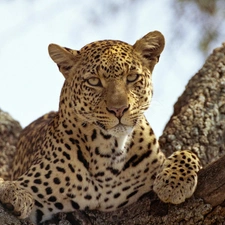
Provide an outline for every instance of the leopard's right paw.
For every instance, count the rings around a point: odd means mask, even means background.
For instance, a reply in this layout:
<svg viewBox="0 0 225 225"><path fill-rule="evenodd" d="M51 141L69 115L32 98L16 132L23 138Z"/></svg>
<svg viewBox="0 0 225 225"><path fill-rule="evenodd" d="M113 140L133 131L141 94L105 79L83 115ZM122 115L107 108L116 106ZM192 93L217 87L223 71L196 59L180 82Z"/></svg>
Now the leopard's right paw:
<svg viewBox="0 0 225 225"><path fill-rule="evenodd" d="M179 151L175 152L169 157L165 161L163 165L162 170L157 176L154 182L153 189L157 194L160 199L164 202L169 202L173 204L179 204L183 202L188 198L192 196L194 192L197 185L197 173L201 167L200 162L196 155L190 151Z"/></svg>
<svg viewBox="0 0 225 225"><path fill-rule="evenodd" d="M34 205L34 201L32 195L25 190L20 187L16 181L4 181L1 177L0 180L0 202L10 211L16 216L21 219L24 219L28 217Z"/></svg>

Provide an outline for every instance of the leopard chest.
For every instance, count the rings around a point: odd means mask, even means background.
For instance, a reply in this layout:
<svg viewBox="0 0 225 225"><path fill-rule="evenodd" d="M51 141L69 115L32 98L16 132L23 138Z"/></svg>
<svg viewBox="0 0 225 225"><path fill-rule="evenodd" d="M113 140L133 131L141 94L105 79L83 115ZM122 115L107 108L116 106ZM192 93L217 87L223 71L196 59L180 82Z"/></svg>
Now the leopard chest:
<svg viewBox="0 0 225 225"><path fill-rule="evenodd" d="M54 147L46 161L51 172L45 174L49 174L48 181L56 186L46 198L53 199L56 195L69 211L71 206L71 201L73 202L72 207L75 205L78 209L97 209L105 211L113 210L129 204L136 201L143 194L152 189L153 181L158 168L158 163L154 160L156 156L157 152L155 148L147 149L141 153L137 154L135 149L138 147L133 144L131 136L117 138L102 133L101 131L93 130L89 136L81 132L75 136L73 132L67 132L68 135L62 141L54 143Z"/></svg>

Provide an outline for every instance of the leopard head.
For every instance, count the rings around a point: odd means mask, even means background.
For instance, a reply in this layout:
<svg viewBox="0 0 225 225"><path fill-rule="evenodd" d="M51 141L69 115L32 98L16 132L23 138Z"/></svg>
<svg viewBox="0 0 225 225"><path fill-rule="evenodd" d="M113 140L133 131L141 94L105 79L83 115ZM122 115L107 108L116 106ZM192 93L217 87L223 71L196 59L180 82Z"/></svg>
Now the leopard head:
<svg viewBox="0 0 225 225"><path fill-rule="evenodd" d="M55 44L49 44L49 53L54 62L58 65L59 69L65 78L65 82L61 92L60 109L62 113L69 117L74 115L84 122L92 123L107 131L111 134L117 136L125 133L128 134L138 122L148 108L152 97L152 72L155 65L159 60L160 55L164 48L164 37L160 32L156 31L149 33L135 43L134 45L130 45L124 42L115 40L104 40L91 43L85 46L79 51L61 47Z"/></svg>

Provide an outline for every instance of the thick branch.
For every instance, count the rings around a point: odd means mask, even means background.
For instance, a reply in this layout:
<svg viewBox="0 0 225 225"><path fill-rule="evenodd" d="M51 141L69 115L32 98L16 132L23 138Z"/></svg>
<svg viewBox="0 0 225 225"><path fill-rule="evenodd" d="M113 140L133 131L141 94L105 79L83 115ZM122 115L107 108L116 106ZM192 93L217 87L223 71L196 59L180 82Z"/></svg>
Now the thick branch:
<svg viewBox="0 0 225 225"><path fill-rule="evenodd" d="M201 70L189 81L183 94L179 98L177 102L174 106L174 112L165 129L160 139L161 148L163 149L166 155L170 155L174 151L182 149L189 149L195 151L200 158L204 166L213 161L214 161L224 155L225 149L225 140L224 142L225 130L225 42L222 47L214 50L211 56L207 60Z"/></svg>
<svg viewBox="0 0 225 225"><path fill-rule="evenodd" d="M225 199L225 155L218 160L214 162L199 172L199 183L197 188L195 192L196 197L204 199L205 202L210 203L213 207L219 205L223 203Z"/></svg>

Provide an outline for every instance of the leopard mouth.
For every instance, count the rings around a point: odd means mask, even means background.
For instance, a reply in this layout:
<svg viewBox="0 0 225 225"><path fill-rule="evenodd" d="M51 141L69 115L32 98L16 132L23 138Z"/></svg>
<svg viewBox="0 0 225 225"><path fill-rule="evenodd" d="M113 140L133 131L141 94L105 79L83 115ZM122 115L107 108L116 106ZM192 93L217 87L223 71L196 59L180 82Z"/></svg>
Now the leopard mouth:
<svg viewBox="0 0 225 225"><path fill-rule="evenodd" d="M117 125L113 127L108 130L109 132L110 133L115 136L126 135L128 135L132 132L133 128L134 127L129 126L119 123Z"/></svg>
<svg viewBox="0 0 225 225"><path fill-rule="evenodd" d="M110 128L107 129L105 125L100 122L97 121L96 124L97 125L101 128L113 135L118 134L128 134L132 132L133 128L133 126L131 126L123 124L120 122L114 126Z"/></svg>

